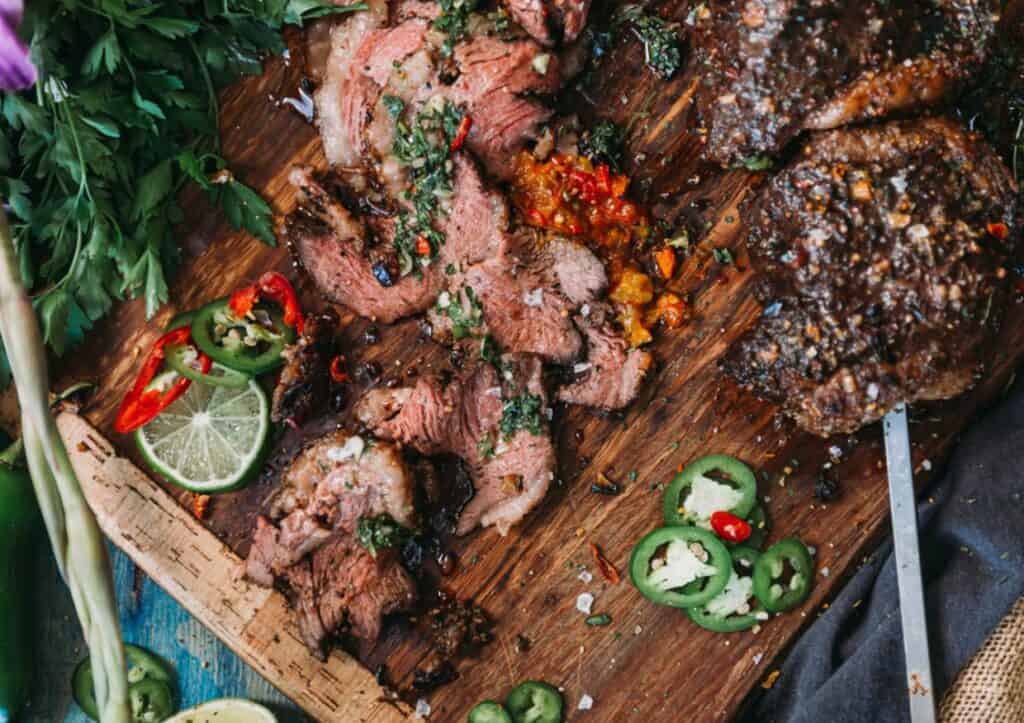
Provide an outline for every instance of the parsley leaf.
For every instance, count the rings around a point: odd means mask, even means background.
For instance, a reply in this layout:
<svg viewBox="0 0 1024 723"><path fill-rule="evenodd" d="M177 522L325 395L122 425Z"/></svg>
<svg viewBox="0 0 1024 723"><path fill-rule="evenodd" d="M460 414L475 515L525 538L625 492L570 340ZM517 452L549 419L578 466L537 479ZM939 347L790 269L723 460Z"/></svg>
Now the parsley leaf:
<svg viewBox="0 0 1024 723"><path fill-rule="evenodd" d="M502 418L500 424L500 430L505 437L510 437L520 429L525 429L534 435L540 435L542 431L541 413L542 409L542 401L540 395L524 394L504 401L502 408Z"/></svg>
<svg viewBox="0 0 1024 723"><path fill-rule="evenodd" d="M645 62L654 73L665 80L671 79L682 67L682 56L677 24L669 22L656 15L646 13L642 7L635 5L625 5L619 12L616 19L619 24L628 24L636 36L644 46Z"/></svg>

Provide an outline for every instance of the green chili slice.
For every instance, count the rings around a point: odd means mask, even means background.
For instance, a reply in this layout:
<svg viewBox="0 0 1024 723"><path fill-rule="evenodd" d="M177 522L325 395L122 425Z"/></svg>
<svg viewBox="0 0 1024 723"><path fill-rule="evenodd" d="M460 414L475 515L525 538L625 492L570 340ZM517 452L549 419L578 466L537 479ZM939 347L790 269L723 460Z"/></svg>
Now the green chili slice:
<svg viewBox="0 0 1024 723"><path fill-rule="evenodd" d="M704 605L689 608L685 611L692 621L702 627L715 632L727 633L744 631L753 627L767 618L766 612L750 604L750 599L753 595L751 588L746 601L740 604L750 608L745 612L722 610L715 603L727 597L731 586L741 590L747 588L743 580L751 580L755 564L760 555L757 550L743 546L737 546L731 549L733 572L725 590L717 598Z"/></svg>
<svg viewBox="0 0 1024 723"><path fill-rule="evenodd" d="M483 701L475 706L470 712L468 719L468 723L512 723L512 719L506 709L500 703L493 701Z"/></svg>
<svg viewBox="0 0 1024 723"><path fill-rule="evenodd" d="M745 519L756 503L756 477L748 466L736 458L725 455L709 455L696 460L685 467L673 480L666 491L663 500L663 512L666 523L670 525L688 525L697 524L707 528L711 513L719 510L726 511ZM707 474L716 471L721 475L713 476ZM720 500L728 503L714 504Z"/></svg>
<svg viewBox="0 0 1024 723"><path fill-rule="evenodd" d="M526 681L518 686L511 692L506 701L505 706L511 717L513 723L562 723L563 701L561 695L556 688L546 683L537 681Z"/></svg>
<svg viewBox="0 0 1024 723"><path fill-rule="evenodd" d="M761 556L755 564L753 582L754 595L765 609L771 612L784 612L802 603L809 594L814 572L813 562L806 546L797 538L787 538L771 546ZM792 575L787 582L782 581L787 561L792 570Z"/></svg>
<svg viewBox="0 0 1024 723"><path fill-rule="evenodd" d="M134 723L146 723L163 720L175 711L173 689L173 676L169 667L155 655L143 648L130 644L125 644L125 654L128 665L127 678ZM72 691L74 700L89 718L99 721L99 712L94 692L92 671L89 656L76 667L72 679ZM161 717L151 717L154 713L159 713Z"/></svg>
<svg viewBox="0 0 1024 723"><path fill-rule="evenodd" d="M231 369L255 376L272 370L284 363L282 353L286 345L295 340L295 330L283 322L283 312L275 308L271 309L257 308L256 312L266 312L267 325L245 318L240 318L230 309L227 297L209 303L196 312L192 322L192 339L198 348L213 360Z"/></svg>
<svg viewBox="0 0 1024 723"><path fill-rule="evenodd" d="M657 529L645 536L635 547L630 560L630 576L635 587L646 597L656 603L679 608L687 608L707 603L725 588L732 570L732 562L727 548L713 533L696 527L674 526ZM698 584L688 588L694 582Z"/></svg>
<svg viewBox="0 0 1024 723"><path fill-rule="evenodd" d="M167 346L165 360L170 368L189 379L210 385L237 388L243 388L247 386L252 376L227 367L222 364L214 362L208 373L203 373L198 367L198 348L195 344ZM196 312L182 312L171 319L166 330L171 330L184 326L191 326Z"/></svg>

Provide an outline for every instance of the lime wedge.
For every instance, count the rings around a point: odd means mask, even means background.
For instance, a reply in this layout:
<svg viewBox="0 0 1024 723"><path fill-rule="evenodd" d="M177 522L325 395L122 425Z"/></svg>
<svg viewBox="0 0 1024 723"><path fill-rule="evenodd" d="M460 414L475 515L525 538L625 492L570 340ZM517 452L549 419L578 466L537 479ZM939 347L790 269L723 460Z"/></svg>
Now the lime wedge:
<svg viewBox="0 0 1024 723"><path fill-rule="evenodd" d="M276 717L266 708L249 700L226 698L214 700L180 712L164 721L164 723L276 723Z"/></svg>
<svg viewBox="0 0 1024 723"><path fill-rule="evenodd" d="M261 464L269 430L269 405L266 395L257 382L252 380L242 389L193 382L183 396L171 404L154 419L136 432L136 441L140 450L151 467L169 481L190 490L206 494L229 491L245 484Z"/></svg>

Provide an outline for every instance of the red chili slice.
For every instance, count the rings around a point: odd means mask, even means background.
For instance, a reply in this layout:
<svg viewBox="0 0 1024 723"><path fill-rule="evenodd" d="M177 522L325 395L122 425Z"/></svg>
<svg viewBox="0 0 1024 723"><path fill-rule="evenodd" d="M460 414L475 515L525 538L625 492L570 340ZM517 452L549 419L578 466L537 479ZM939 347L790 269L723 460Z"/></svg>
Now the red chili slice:
<svg viewBox="0 0 1024 723"><path fill-rule="evenodd" d="M337 383L344 383L349 380L349 376L345 368L346 360L343 355L337 355L332 360L329 369L329 373L332 380Z"/></svg>
<svg viewBox="0 0 1024 723"><path fill-rule="evenodd" d="M458 151L463 145L472 127L473 123L471 116L466 115L462 117L455 136L450 145L450 152Z"/></svg>
<svg viewBox="0 0 1024 723"><path fill-rule="evenodd" d="M263 297L269 298L277 303L282 307L284 314L284 322L295 329L300 335L303 331L304 319L294 289L289 281L282 274L275 272L265 272L256 283L238 290L231 295L228 304L233 313L242 318L249 314L256 303Z"/></svg>
<svg viewBox="0 0 1024 723"><path fill-rule="evenodd" d="M986 225L986 230L990 235L999 240L1006 240L1009 235L1009 228L1005 223L999 222L991 222Z"/></svg>
<svg viewBox="0 0 1024 723"><path fill-rule="evenodd" d="M168 390L147 389L163 364L166 355L165 348L170 345L183 345L191 342L191 331L187 325L168 332L158 339L149 353L132 388L123 400L114 423L114 430L120 433L132 432L153 420L160 412L185 393L192 382L183 376L176 379ZM199 353L199 368L202 373L208 373L212 365L212 360L204 354Z"/></svg>
<svg viewBox="0 0 1024 723"><path fill-rule="evenodd" d="M711 516L710 520L712 528L719 537L729 542L740 543L748 539L752 533L752 529L749 523L733 514L725 511L716 511Z"/></svg>

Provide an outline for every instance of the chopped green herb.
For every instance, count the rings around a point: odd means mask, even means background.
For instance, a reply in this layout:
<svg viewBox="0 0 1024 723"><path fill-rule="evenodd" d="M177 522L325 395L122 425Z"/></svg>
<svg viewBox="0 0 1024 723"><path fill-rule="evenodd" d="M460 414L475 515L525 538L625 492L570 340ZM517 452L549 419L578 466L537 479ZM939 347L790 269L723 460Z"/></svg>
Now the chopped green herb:
<svg viewBox="0 0 1024 723"><path fill-rule="evenodd" d="M445 268L445 274L450 276L455 274L457 271L456 266L452 263L448 263Z"/></svg>
<svg viewBox="0 0 1024 723"><path fill-rule="evenodd" d="M494 441L489 433L485 433L479 440L477 444L477 448L478 452L483 459L488 459L494 456Z"/></svg>
<svg viewBox="0 0 1024 723"><path fill-rule="evenodd" d="M741 163L747 170L754 171L762 171L770 169L773 165L773 160L769 157L765 155L755 155L742 160Z"/></svg>
<svg viewBox="0 0 1024 723"><path fill-rule="evenodd" d="M621 162L625 146L625 134L622 128L609 121L600 121L590 130L584 133L579 143L579 149L581 153L596 163L604 163L617 172L621 169Z"/></svg>
<svg viewBox="0 0 1024 723"><path fill-rule="evenodd" d="M411 535L411 531L400 525L390 515L384 514L376 517L360 517L357 526L357 539L360 545L369 551L376 558L378 550L395 547L404 543Z"/></svg>
<svg viewBox="0 0 1024 723"><path fill-rule="evenodd" d="M498 345L490 335L486 335L481 339L480 354L480 358L485 361L493 365L498 366L500 359L500 349Z"/></svg>
<svg viewBox="0 0 1024 723"><path fill-rule="evenodd" d="M689 248L689 235L687 229L683 229L680 234L673 238L666 241L666 244L671 247L685 250Z"/></svg>
<svg viewBox="0 0 1024 723"><path fill-rule="evenodd" d="M446 315L452 322L452 334L456 341L473 335L475 330L480 327L483 322L482 313L482 306L473 289L468 285L453 294L441 295L436 305L438 311Z"/></svg>
<svg viewBox="0 0 1024 723"><path fill-rule="evenodd" d="M627 5L622 7L616 18L618 24L628 24L633 32L644 45L645 61L649 68L663 79L670 79L678 72L682 64L682 56L677 24L669 22L656 15L646 13L643 8L637 5Z"/></svg>
<svg viewBox="0 0 1024 723"><path fill-rule="evenodd" d="M478 0L437 0L441 8L441 14L434 20L434 28L440 32L444 33L446 37L441 49L443 57L448 58L452 56L455 45L466 37L468 33L468 22L471 14L476 7Z"/></svg>
<svg viewBox="0 0 1024 723"><path fill-rule="evenodd" d="M734 259L731 251L727 248L715 248L713 251L713 255L716 262L727 265L733 263Z"/></svg>
<svg viewBox="0 0 1024 723"><path fill-rule="evenodd" d="M612 623L612 617L608 614L596 614L598 615L593 615L586 618L585 623L590 626L606 626Z"/></svg>
<svg viewBox="0 0 1024 723"><path fill-rule="evenodd" d="M504 437L510 437L520 429L525 429L535 435L540 435L542 431L541 415L542 411L542 400L540 396L528 393L503 401L500 429Z"/></svg>
<svg viewBox="0 0 1024 723"><path fill-rule="evenodd" d="M632 470L628 473L627 477L630 482L637 480L638 474L636 470Z"/></svg>
<svg viewBox="0 0 1024 723"><path fill-rule="evenodd" d="M399 119L405 110L405 103L401 98L391 95L383 95L382 101L389 115L395 120Z"/></svg>
<svg viewBox="0 0 1024 723"><path fill-rule="evenodd" d="M451 143L457 132L463 114L449 100L437 104L430 102L419 112L410 127L399 117L395 117L395 139L391 149L395 156L410 172L410 188L403 193L412 206L412 210L402 209L397 216L394 244L398 256L400 274L404 276L430 263L436 256L445 239L445 235L434 227L439 197L449 195L452 190L454 168L449 161ZM417 247L422 238L429 246L429 254L420 253ZM388 111L392 114L393 108L389 104Z"/></svg>

